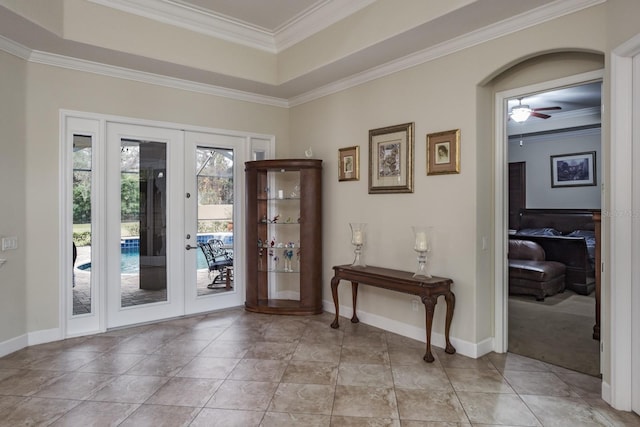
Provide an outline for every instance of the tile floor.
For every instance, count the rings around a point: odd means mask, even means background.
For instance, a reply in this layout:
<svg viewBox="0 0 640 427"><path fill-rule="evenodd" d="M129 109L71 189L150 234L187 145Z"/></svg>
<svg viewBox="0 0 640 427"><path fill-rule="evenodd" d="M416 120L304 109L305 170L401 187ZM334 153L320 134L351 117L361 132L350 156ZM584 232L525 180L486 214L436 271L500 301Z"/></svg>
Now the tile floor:
<svg viewBox="0 0 640 427"><path fill-rule="evenodd" d="M431 364L423 363L424 344L362 324L355 325L343 318L339 330L330 329L332 314L306 317L273 316L248 313L239 308L227 311L112 331L108 333L29 347L0 359L0 426L44 425L61 426L279 426L434 426L640 426L640 418L634 414L615 411L599 398L599 379L512 354L491 354L476 360L434 349L437 360Z"/></svg>

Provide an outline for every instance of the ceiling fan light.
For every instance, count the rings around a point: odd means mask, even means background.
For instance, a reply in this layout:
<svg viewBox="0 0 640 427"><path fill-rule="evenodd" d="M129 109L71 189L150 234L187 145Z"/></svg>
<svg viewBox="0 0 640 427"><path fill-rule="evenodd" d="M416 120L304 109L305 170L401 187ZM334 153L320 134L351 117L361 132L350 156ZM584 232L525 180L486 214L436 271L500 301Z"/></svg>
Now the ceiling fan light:
<svg viewBox="0 0 640 427"><path fill-rule="evenodd" d="M526 105L520 105L511 109L510 118L516 122L523 122L527 120L531 114L532 110Z"/></svg>

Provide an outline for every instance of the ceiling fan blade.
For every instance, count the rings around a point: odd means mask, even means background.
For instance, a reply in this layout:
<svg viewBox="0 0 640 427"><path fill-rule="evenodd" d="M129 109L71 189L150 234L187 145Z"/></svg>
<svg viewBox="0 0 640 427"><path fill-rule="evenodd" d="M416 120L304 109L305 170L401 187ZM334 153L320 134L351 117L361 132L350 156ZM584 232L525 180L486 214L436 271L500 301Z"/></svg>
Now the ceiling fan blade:
<svg viewBox="0 0 640 427"><path fill-rule="evenodd" d="M543 119L547 119L551 117L550 115L540 113L533 111L530 115L534 117L542 118Z"/></svg>
<svg viewBox="0 0 640 427"><path fill-rule="evenodd" d="M538 111L555 110L559 110L562 108L558 106L553 106L555 107L550 107L536 108L532 108L533 111Z"/></svg>

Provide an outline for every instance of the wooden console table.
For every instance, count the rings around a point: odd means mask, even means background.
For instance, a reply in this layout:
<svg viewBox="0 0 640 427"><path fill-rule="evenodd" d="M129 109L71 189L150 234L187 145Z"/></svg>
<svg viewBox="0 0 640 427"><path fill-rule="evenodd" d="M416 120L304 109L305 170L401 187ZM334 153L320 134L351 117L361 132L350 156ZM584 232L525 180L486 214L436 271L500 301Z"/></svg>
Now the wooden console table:
<svg viewBox="0 0 640 427"><path fill-rule="evenodd" d="M381 288L419 296L425 306L426 316L426 352L423 358L426 362L433 362L434 358L431 352L431 333L434 310L439 296L444 296L447 305L445 329L446 353L453 355L456 351L449 341L450 328L455 306L455 296L450 288L453 281L447 278L436 277L419 279L413 277L412 273L403 271L372 266L360 267L354 267L350 265L333 266L335 273L331 281L331 287L335 308L335 319L331 325L334 329L339 327L339 308L337 288L341 280L351 281L352 285L353 315L351 319L351 323L359 323L356 313L356 305L358 285L360 283Z"/></svg>

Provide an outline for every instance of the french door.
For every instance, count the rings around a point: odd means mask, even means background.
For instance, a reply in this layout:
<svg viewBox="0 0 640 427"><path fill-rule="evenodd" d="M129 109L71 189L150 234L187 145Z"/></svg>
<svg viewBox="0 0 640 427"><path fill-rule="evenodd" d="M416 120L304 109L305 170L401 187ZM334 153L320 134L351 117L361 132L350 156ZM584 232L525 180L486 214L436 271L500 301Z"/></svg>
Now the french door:
<svg viewBox="0 0 640 427"><path fill-rule="evenodd" d="M244 301L243 271L240 267L244 258L244 249L236 243L243 241L243 227L238 226L234 228L234 224L241 225L243 168L243 161L235 162L245 157L243 137L208 133L188 132L185 135L185 191L183 195L185 210L184 244L185 252L184 301L187 314L241 305ZM218 250L214 265L210 269L201 245L209 245Z"/></svg>
<svg viewBox="0 0 640 427"><path fill-rule="evenodd" d="M178 316L184 314L183 269L181 243L181 236L184 226L182 203L184 144L184 132L178 130L119 123L108 123L106 155L107 174L106 257L107 283L107 327L110 328Z"/></svg>
<svg viewBox="0 0 640 427"><path fill-rule="evenodd" d="M62 218L66 218L61 225L61 320L66 336L84 335L122 326L242 305L244 301L244 249L237 243L243 241L243 201L244 161L268 158L273 150L274 137L205 129L184 130L184 126L139 123L119 118L113 120L97 115L62 112L63 151L61 172ZM224 267L209 265L201 245L216 244L230 260Z"/></svg>

